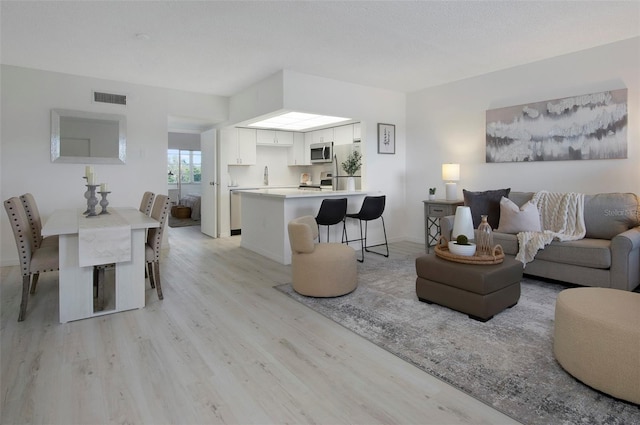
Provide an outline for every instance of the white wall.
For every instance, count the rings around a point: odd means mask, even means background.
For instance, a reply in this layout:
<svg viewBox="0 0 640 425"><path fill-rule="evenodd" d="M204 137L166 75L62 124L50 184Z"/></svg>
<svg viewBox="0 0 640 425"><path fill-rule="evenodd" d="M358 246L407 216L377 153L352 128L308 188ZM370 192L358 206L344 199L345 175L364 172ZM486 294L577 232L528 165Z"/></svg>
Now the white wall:
<svg viewBox="0 0 640 425"><path fill-rule="evenodd" d="M168 148L173 149L194 150L198 151L201 149L200 134L198 133L190 133L168 132Z"/></svg>
<svg viewBox="0 0 640 425"><path fill-rule="evenodd" d="M216 122L225 121L228 115L227 98L75 76L2 65L0 78L1 102L0 164L0 194L3 200L30 191L35 197L44 220L57 208L81 208L86 205L83 182L84 164L68 164L50 163L50 109L58 108L86 111L124 114L127 118L127 160L125 165L97 164L93 166L100 181L108 183L112 192L109 198L111 206L138 206L143 192L149 190L158 193L167 193L166 162L168 133L167 120L170 115L196 118ZM17 254L14 239L5 212L0 217L0 265L17 264ZM92 89L128 95L128 106L98 104L92 102Z"/></svg>
<svg viewBox="0 0 640 425"><path fill-rule="evenodd" d="M601 192L629 192L640 193L640 140L639 106L640 90L640 37L616 43L480 76L412 93L407 98L407 183L408 239L424 243L423 200L427 198L427 188L436 186L438 198L444 197L444 183L441 178L441 163L456 162L461 164L461 180L458 184L458 195L462 199L462 189L483 190L510 187L516 191L575 191L589 194ZM559 161L527 163L485 163L485 112L491 109L621 88L628 88L628 158L615 160Z"/></svg>
<svg viewBox="0 0 640 425"><path fill-rule="evenodd" d="M271 76L230 99L230 122L224 124L231 126L237 124L232 118L245 121L258 116L286 110L348 117L361 122L361 139L364 161L362 172L362 186L364 190L377 191L387 195L387 206L384 214L389 240L401 240L406 233L405 218L405 114L406 98L404 93L368 87L286 70ZM396 155L381 155L377 153L377 123L388 123L396 125ZM222 197L220 204L221 233L225 232L224 227L228 219L228 197ZM225 158L227 154L224 130L220 138L221 157ZM373 222L372 238L376 239L381 233L374 228L380 224ZM220 175L220 181L224 189L227 184L228 176ZM265 165L258 164L257 168L261 173ZM349 208L357 210L360 206L354 206ZM297 168L294 173L304 172Z"/></svg>

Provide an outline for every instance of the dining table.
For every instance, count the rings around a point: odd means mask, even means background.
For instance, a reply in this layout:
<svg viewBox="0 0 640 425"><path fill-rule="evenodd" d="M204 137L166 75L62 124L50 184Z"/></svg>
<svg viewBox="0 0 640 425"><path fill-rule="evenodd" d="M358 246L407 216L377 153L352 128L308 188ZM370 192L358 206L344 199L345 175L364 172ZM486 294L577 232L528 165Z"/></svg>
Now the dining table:
<svg viewBox="0 0 640 425"><path fill-rule="evenodd" d="M161 226L159 222L132 207L109 208L108 213L88 217L82 209L60 209L53 212L45 222L42 228L42 236L59 235L59 319L61 323L135 309L143 308L145 304L145 249L147 229ZM95 269L100 266L107 266L115 268L115 285L113 301L106 309L95 309L94 302Z"/></svg>

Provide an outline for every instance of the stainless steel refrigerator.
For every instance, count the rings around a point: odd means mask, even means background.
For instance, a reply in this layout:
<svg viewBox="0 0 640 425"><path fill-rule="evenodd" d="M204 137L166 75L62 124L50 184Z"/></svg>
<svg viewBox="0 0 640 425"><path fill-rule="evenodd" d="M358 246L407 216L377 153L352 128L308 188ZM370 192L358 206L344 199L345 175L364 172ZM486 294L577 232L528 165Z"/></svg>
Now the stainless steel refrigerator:
<svg viewBox="0 0 640 425"><path fill-rule="evenodd" d="M350 153L357 149L361 154L361 146L359 142L350 144L344 145L334 145L333 151L334 153L333 169L334 183L334 190L347 190L347 174L342 167L342 162L345 162ZM354 176L355 180L355 190L361 190L361 169L356 172Z"/></svg>

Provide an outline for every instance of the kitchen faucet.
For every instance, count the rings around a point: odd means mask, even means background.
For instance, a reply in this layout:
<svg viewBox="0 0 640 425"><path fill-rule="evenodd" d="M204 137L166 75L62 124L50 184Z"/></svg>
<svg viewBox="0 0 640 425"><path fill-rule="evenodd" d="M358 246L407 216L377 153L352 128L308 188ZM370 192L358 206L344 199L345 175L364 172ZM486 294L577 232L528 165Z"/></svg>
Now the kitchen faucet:
<svg viewBox="0 0 640 425"><path fill-rule="evenodd" d="M264 173L263 184L266 186L270 185L269 184L268 167L269 166L265 166L264 169Z"/></svg>

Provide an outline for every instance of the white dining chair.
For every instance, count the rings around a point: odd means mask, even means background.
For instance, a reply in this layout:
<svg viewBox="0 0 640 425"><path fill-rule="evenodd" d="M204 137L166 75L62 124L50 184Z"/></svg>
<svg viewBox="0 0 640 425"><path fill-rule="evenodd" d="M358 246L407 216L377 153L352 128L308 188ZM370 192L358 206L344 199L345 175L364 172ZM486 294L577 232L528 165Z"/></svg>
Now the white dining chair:
<svg viewBox="0 0 640 425"><path fill-rule="evenodd" d="M160 222L159 228L149 228L147 236L147 242L145 248L145 258L147 265L150 284L152 288L156 288L159 299L163 300L163 295L161 287L160 270L160 256L163 236L165 225L168 215L170 202L170 198L165 195L156 195L150 217Z"/></svg>
<svg viewBox="0 0 640 425"><path fill-rule="evenodd" d="M35 245L35 240L32 235L31 227L25 210L22 203L18 197L13 197L3 202L13 231L19 257L23 282L20 309L18 321L23 321L26 314L30 284L32 289L31 293L34 293L40 272L55 271L59 269L59 253L58 244L41 245L38 249ZM33 275L33 283L31 278Z"/></svg>

